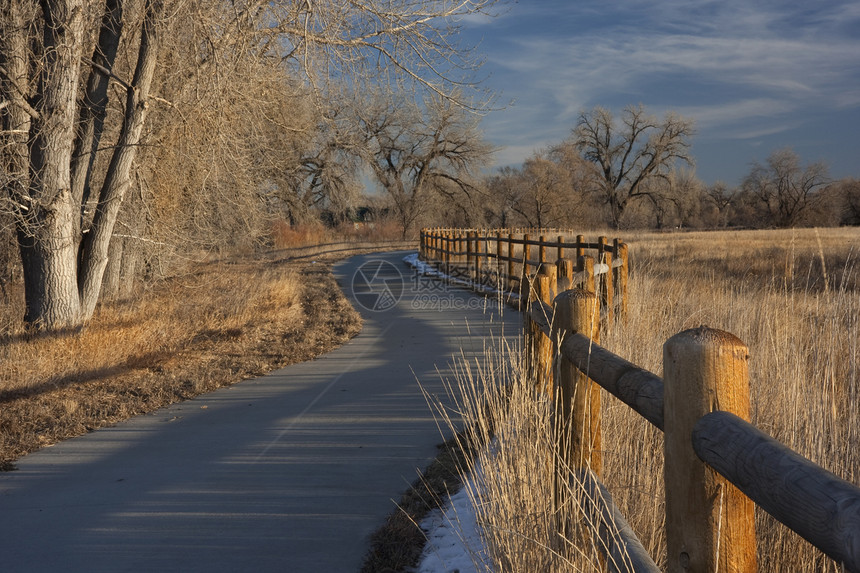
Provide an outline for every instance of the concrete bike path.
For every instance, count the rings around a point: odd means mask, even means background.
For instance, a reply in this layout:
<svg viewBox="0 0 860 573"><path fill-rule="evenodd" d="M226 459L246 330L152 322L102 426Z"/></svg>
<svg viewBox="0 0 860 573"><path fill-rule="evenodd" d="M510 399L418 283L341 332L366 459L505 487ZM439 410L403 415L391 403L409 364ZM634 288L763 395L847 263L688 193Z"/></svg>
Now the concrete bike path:
<svg viewBox="0 0 860 573"><path fill-rule="evenodd" d="M313 361L295 365L53 446L19 460L17 472L0 473L0 572L215 571L357 572L368 548L367 538L383 521L404 489L432 459L442 438L417 381L430 393L444 395L439 373L447 374L451 357L462 349L467 356L482 353L482 337L502 335L505 328L499 307L462 290L441 290L428 280L416 281L402 261L403 253L354 257L335 266L337 278L366 320L361 333L342 347Z"/></svg>

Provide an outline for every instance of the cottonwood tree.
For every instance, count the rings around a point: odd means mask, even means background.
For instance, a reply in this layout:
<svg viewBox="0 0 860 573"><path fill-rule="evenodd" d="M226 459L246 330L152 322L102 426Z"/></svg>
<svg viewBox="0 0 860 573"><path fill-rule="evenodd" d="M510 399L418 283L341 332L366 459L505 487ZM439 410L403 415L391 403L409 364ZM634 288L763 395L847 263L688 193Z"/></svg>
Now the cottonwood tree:
<svg viewBox="0 0 860 573"><path fill-rule="evenodd" d="M802 166L800 157L788 147L774 151L763 164L754 161L751 171L743 180L742 189L756 199L760 208L773 224L779 227L792 227L802 223L805 216L816 206L820 199L817 191L829 182L829 178L827 165L820 162Z"/></svg>
<svg viewBox="0 0 860 573"><path fill-rule="evenodd" d="M165 68L156 66L170 27L182 25L188 33L189 66L176 75L176 101L192 101L200 82L225 73L224 63L249 52L268 61L273 71L294 70L316 87L332 77L376 76L395 85L398 79L464 105L481 106L458 92L476 61L453 42L460 18L490 9L496 0L468 0L452 4L426 0L350 3L327 0L316 2L196 2L192 0L106 0L103 4L82 0L0 0L0 119L2 123L2 164L9 177L3 184L3 206L14 216L25 284L25 320L34 327L50 329L82 325L91 317L98 301L115 228L146 135L147 117L157 107L176 103L151 90ZM101 149L111 150L98 181L92 175ZM119 52L130 62L126 75L121 74ZM116 135L110 142L101 140L108 133Z"/></svg>
<svg viewBox="0 0 860 573"><path fill-rule="evenodd" d="M98 296L117 213L130 183L129 175L150 105L150 88L154 74L160 36L165 30L163 1L145 0L139 23L139 39L133 76L127 86L125 108L117 141L92 211L84 177L77 172L88 169L88 161L73 161L74 149L84 150L98 145L99 117L104 112L106 83L92 77L111 74L112 62L103 59L114 57L123 19L121 0L107 5L104 15L90 13L90 3L79 0L44 1L38 6L26 0L7 0L3 12L12 16L3 20L3 63L0 102L10 107L4 122L7 131L24 133L23 139L9 141L4 158L14 179L5 189L16 217L17 237L23 268L26 303L25 321L47 328L75 325L92 315ZM85 52L91 21L101 22L96 48ZM82 61L94 51L101 60L88 66L90 79L82 87ZM81 86L87 112L78 110L78 95ZM91 219L87 234L82 233L84 224Z"/></svg>
<svg viewBox="0 0 860 573"><path fill-rule="evenodd" d="M330 93L330 100L323 114L317 115L312 137L301 152L299 160L282 168L286 181L278 186L278 198L286 204L286 217L291 225L311 221L320 210L328 211L338 222L343 222L351 211L357 206L361 195L361 149L362 139L357 129L352 108L351 93Z"/></svg>
<svg viewBox="0 0 860 573"><path fill-rule="evenodd" d="M692 172L685 170L673 170L664 177L651 179L646 182L643 194L648 199L655 217L655 225L657 229L663 229L669 226L686 227L698 226L703 197L702 185Z"/></svg>
<svg viewBox="0 0 860 573"><path fill-rule="evenodd" d="M494 149L484 141L477 125L478 117L448 100L437 96L428 97L423 104L398 98L380 96L357 109L358 123L364 138L363 155L379 184L390 198L404 238L426 212L432 195L441 196L467 214L475 211L475 200L478 188L477 172L490 158Z"/></svg>
<svg viewBox="0 0 860 573"><path fill-rule="evenodd" d="M719 226L724 228L728 226L729 218L739 190L737 187L731 189L724 181L718 181L712 185L708 186L704 189L705 196L710 204L714 206L717 211Z"/></svg>
<svg viewBox="0 0 860 573"><path fill-rule="evenodd" d="M485 202L489 217L503 227L522 225L533 227L575 225L580 226L594 223L595 208L588 193L592 187L593 171L590 165L580 157L577 150L567 141L544 150L537 151L523 163L521 168L505 166L486 179L485 186L487 196Z"/></svg>
<svg viewBox="0 0 860 573"><path fill-rule="evenodd" d="M520 179L523 192L511 208L520 216L527 226L541 228L560 225L570 218L571 211L578 210L573 200L573 184L569 172L560 164L548 158L543 154L538 153L524 162Z"/></svg>
<svg viewBox="0 0 860 573"><path fill-rule="evenodd" d="M487 177L483 186L485 198L483 208L485 216L492 226L504 228L515 226L520 222L515 208L520 203L525 192L525 183L521 169L511 166L503 166L493 174Z"/></svg>
<svg viewBox="0 0 860 573"><path fill-rule="evenodd" d="M641 106L627 106L617 122L609 110L599 107L581 114L573 133L573 141L585 159L593 163L598 174L595 192L609 207L612 225L620 227L624 212L630 202L647 196L649 192L645 183L653 178L666 178L678 161L692 164L689 139L694 133L692 122L669 111L661 121L647 113Z"/></svg>
<svg viewBox="0 0 860 573"><path fill-rule="evenodd" d="M841 224L857 226L860 225L860 180L849 178L836 182L834 190L840 198L842 207L840 217Z"/></svg>

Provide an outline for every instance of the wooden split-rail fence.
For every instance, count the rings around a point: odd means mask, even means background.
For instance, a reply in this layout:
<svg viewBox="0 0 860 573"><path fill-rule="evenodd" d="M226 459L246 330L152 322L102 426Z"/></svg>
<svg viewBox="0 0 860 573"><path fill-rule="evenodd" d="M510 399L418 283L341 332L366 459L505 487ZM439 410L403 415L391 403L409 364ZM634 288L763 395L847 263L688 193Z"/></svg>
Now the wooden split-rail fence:
<svg viewBox="0 0 860 573"><path fill-rule="evenodd" d="M522 301L523 307L533 293L531 280L534 275L552 274L560 285L568 289L578 285L599 295L607 317L612 318L616 312L625 316L627 312L628 253L627 245L617 239L610 242L604 235L591 242L569 230L551 229L496 229L491 231L476 229L423 229L420 235L420 258L437 266L438 270L450 278L463 280L476 286L497 289L501 292L513 296L513 301Z"/></svg>
<svg viewBox="0 0 860 573"><path fill-rule="evenodd" d="M668 572L753 572L757 570L754 513L755 503L849 571L860 572L860 489L796 453L750 424L748 347L731 333L705 327L680 332L663 344L663 379L599 346L600 329L617 305L600 293L601 285L588 281L588 266L579 249L595 251L595 263L624 271L601 273L623 285L623 306L626 311L627 249L621 241L588 243L580 236L573 246L558 238L552 242L531 239L532 232L435 229L422 231L420 256L443 272L465 263L478 285L486 281L488 273L481 269L483 260L495 258L497 278L506 264L503 284L519 286L518 306L524 313L526 349L535 360L536 389L553 394L560 426L571 430L558 432L559 463L570 471L565 483L556 484L556 505L563 508L572 487L584 489L589 522L598 525L593 533L610 569L618 571L660 571L613 503L599 477L602 472L599 386L615 396L664 433L667 558ZM561 249L577 249L576 271L560 270L569 265ZM559 250L554 263L542 254L533 260L530 248Z"/></svg>

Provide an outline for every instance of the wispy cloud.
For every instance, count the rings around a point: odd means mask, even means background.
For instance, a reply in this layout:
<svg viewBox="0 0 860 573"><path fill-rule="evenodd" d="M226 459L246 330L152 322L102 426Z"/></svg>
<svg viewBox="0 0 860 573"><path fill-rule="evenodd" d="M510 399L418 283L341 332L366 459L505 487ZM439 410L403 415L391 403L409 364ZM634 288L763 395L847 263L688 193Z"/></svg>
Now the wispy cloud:
<svg viewBox="0 0 860 573"><path fill-rule="evenodd" d="M856 118L860 111L860 41L860 4L853 1L820 0L814 3L787 0L764 0L753 3L746 0L620 0L607 3L572 3L566 0L514 4L509 13L493 21L494 35L486 43L488 66L507 98L516 98L517 106L502 113L509 118L491 130L498 133L506 130L520 142L527 132L541 132L535 142L559 133L559 139L568 134L580 111L599 104L615 109L631 103L642 103L654 111L672 109L697 121L700 136L745 139L785 131L822 110L850 110Z"/></svg>

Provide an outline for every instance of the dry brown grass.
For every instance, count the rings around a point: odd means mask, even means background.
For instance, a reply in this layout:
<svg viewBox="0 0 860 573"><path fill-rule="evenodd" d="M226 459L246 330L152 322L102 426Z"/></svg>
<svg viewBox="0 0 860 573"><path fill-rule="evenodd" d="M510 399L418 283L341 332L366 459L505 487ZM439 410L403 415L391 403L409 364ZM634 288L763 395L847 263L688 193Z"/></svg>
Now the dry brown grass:
<svg viewBox="0 0 860 573"><path fill-rule="evenodd" d="M631 252L630 315L626 326L616 325L603 339L603 345L628 360L661 375L662 342L683 329L705 325L734 333L749 346L753 423L797 451L851 482L860 480L860 450L857 446L860 399L858 325L860 321L860 285L855 267L860 229L808 230L665 234L644 233L626 236ZM553 534L550 487L553 444L550 408L534 400L533 385L516 372L517 352L512 352L502 366L496 358L463 372L457 393L463 396L464 419L479 433L494 432L497 444L483 456L474 498L493 558L494 572L602 570L589 544L573 547ZM603 393L603 475L617 503L658 565L666 567L662 434L620 402ZM839 567L760 510L756 510L759 571L840 571Z"/></svg>
<svg viewBox="0 0 860 573"><path fill-rule="evenodd" d="M646 234L629 237L635 270L630 287L631 315L627 329L616 328L603 342L610 350L661 375L662 342L681 330L704 325L732 332L747 344L751 352L750 374L753 423L790 447L847 480L857 483L860 476L860 451L857 447L858 403L860 399L858 328L860 321L860 284L855 263L860 253L860 228L675 234L667 235ZM612 399L606 399L604 420L605 474L615 495L653 555L665 560L663 532L662 436ZM838 566L760 510L756 510L759 571L840 571Z"/></svg>
<svg viewBox="0 0 860 573"><path fill-rule="evenodd" d="M337 346L360 331L360 317L344 297L330 273L331 263L345 256L379 249L354 243L348 249L297 249L196 265L191 273L158 284L129 300L105 305L81 332L34 336L27 333L16 319L15 308L5 307L4 334L0 341L0 464L9 469L15 458L64 439L293 363L308 360Z"/></svg>

